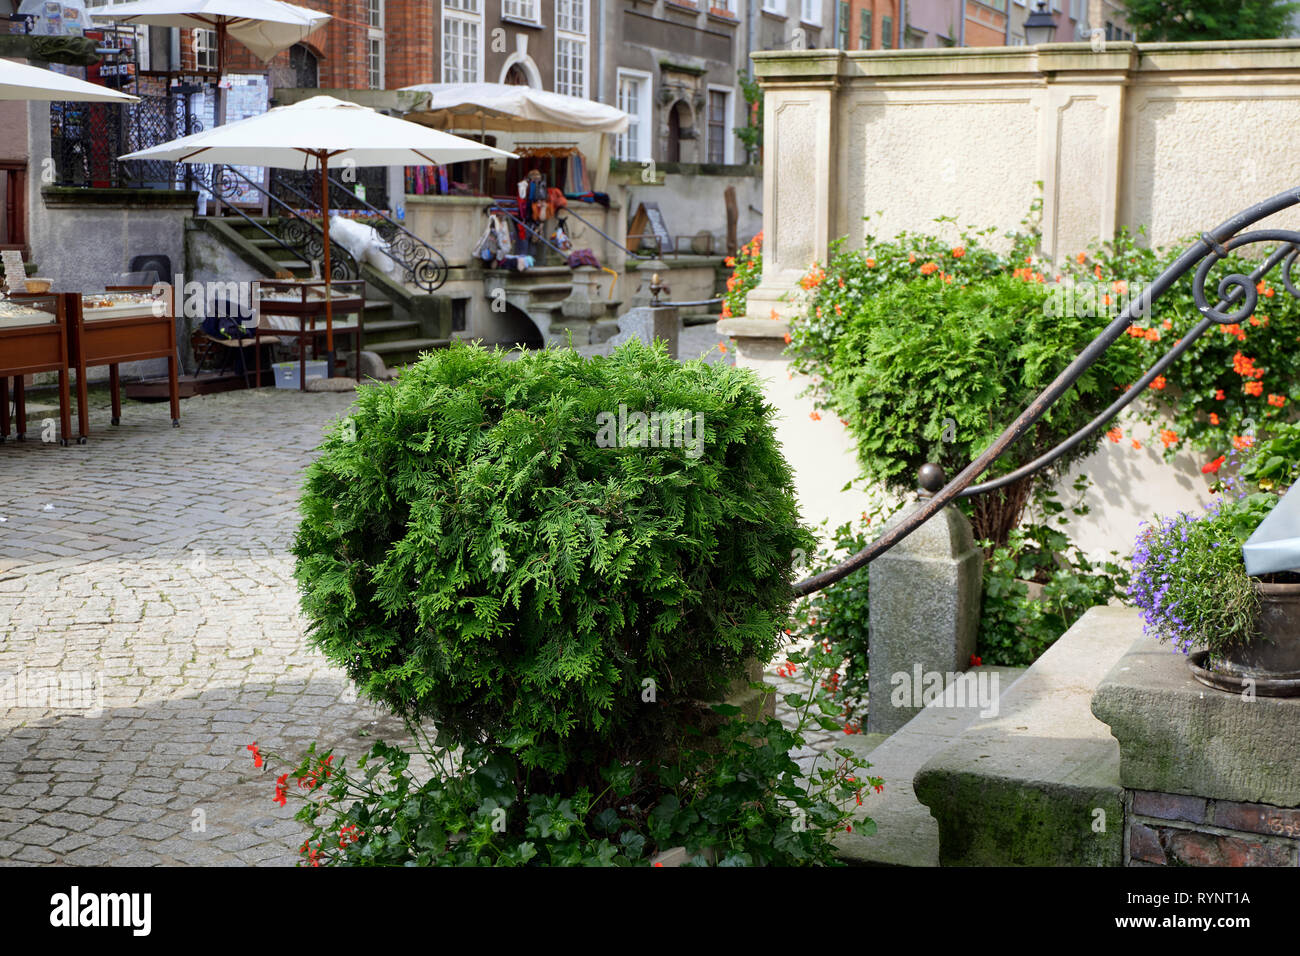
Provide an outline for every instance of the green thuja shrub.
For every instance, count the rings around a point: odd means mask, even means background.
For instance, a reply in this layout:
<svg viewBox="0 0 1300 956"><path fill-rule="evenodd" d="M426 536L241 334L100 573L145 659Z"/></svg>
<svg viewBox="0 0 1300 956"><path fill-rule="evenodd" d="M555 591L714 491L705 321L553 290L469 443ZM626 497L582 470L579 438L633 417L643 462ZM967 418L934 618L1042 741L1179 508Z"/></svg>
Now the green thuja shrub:
<svg viewBox="0 0 1300 956"><path fill-rule="evenodd" d="M792 553L813 548L811 536L799 523L790 470L772 434L772 411L751 373L728 366L675 362L661 349L629 343L607 358L586 359L569 349L507 355L460 343L427 356L392 385L362 389L352 416L333 430L307 476L300 527L293 550L312 642L356 681L360 691L410 721L432 719L443 739L507 754L537 783L591 784L610 761L656 760L669 756L701 715L700 701L719 699L750 658L770 659L792 604Z"/></svg>

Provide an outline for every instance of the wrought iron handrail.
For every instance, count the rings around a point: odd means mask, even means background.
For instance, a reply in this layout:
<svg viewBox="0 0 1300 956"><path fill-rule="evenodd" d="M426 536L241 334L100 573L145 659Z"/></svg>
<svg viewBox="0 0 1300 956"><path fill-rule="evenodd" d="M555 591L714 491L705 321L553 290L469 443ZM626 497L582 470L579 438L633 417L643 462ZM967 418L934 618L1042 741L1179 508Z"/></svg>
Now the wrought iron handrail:
<svg viewBox="0 0 1300 956"><path fill-rule="evenodd" d="M1071 450L1135 399L1152 380L1184 353L1210 326L1238 324L1252 315L1258 302L1257 282L1282 261L1282 280L1289 294L1300 297L1290 275L1300 249L1300 232L1275 228L1239 234L1245 227L1300 202L1300 188L1284 191L1233 216L1201 236L1143 290L1017 417L987 448L950 481L942 484L942 472L937 467L922 480L930 494L922 499L920 506L861 550L839 564L796 583L793 590L800 596L815 592L859 570L900 542L955 499L994 490L1041 470ZM973 484L1017 439L1024 435L1077 380L1125 332L1136 318L1150 314L1153 302L1195 266L1192 295L1203 318L1124 395L1093 420L1049 452L1012 473L979 485ZM1205 283L1213 266L1238 247L1259 242L1283 243L1248 275L1234 273L1224 276L1217 285L1218 303L1211 308L1205 296ZM1244 298L1244 303L1232 312L1223 312Z"/></svg>
<svg viewBox="0 0 1300 956"><path fill-rule="evenodd" d="M302 255L301 251L290 246L281 238L251 217L241 209L233 205L228 205L228 207L250 225L274 241L283 249L292 255L297 256ZM221 190L216 189L201 177L196 176L193 180L202 190L219 200L225 201Z"/></svg>
<svg viewBox="0 0 1300 956"><path fill-rule="evenodd" d="M337 188L340 194L357 203L381 222L374 227L389 246L385 253L403 268L407 280L430 293L441 287L448 278L448 264L442 253L426 241L416 236L381 210L347 188L345 184L329 176L330 185ZM296 192L293 188L282 182L282 186Z"/></svg>
<svg viewBox="0 0 1300 956"><path fill-rule="evenodd" d="M574 217L600 235L607 241L633 258L645 260L652 260L654 256L639 253L632 250L612 237L580 214L570 205L565 206L562 215L557 211L557 218L565 218L570 215Z"/></svg>
<svg viewBox="0 0 1300 956"><path fill-rule="evenodd" d="M322 228L265 188L231 166L222 166L222 178L229 174L237 177L284 213L280 220L282 245L288 243L292 245L294 254L311 261L322 257L324 246L324 233ZM331 267L332 279L358 279L361 275L359 264L347 250L331 238ZM232 190L222 188L220 193L227 194ZM228 202L228 208L237 208Z"/></svg>

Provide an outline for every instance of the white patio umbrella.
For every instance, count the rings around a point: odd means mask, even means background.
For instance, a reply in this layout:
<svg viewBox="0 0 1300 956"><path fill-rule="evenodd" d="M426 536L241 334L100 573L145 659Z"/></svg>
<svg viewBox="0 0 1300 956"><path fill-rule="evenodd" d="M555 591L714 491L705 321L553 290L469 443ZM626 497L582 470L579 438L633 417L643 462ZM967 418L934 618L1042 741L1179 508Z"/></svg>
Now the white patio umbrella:
<svg viewBox="0 0 1300 956"><path fill-rule="evenodd" d="M304 39L331 19L329 14L276 0L129 0L88 11L94 19L163 27L211 29L217 33L218 74L224 73L226 38L231 36L265 62Z"/></svg>
<svg viewBox="0 0 1300 956"><path fill-rule="evenodd" d="M70 101L83 102L112 102L129 103L138 101L137 97L42 68L11 60L0 59L0 100Z"/></svg>
<svg viewBox="0 0 1300 956"><path fill-rule="evenodd" d="M93 18L127 24L190 29L210 29L216 32L217 73L218 79L215 101L215 121L218 126L225 122L225 95L219 82L225 71L227 37L232 37L264 61L268 61L280 52L301 41L332 19L330 15L278 0L129 0L88 11Z"/></svg>
<svg viewBox="0 0 1300 956"><path fill-rule="evenodd" d="M251 118L201 132L119 157L123 160L163 160L199 164L247 165L321 170L327 331L327 351L333 353L329 229L328 168L332 159L361 166L438 165L493 158L516 158L513 154L377 112L373 109L327 96L316 96Z"/></svg>

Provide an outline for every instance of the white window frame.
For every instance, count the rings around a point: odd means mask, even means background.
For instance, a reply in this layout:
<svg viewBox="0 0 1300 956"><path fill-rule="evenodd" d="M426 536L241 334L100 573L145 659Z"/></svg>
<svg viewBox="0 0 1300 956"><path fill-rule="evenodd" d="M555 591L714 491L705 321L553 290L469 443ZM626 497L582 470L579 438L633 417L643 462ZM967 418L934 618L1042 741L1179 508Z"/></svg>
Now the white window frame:
<svg viewBox="0 0 1300 956"><path fill-rule="evenodd" d="M590 13L588 0L557 0L555 8L556 24L554 46L554 67L553 88L555 92L587 98L591 68L591 46L589 41ZM566 84L561 86L561 47L562 43L569 43L581 51L582 61L579 80L576 87ZM576 9L581 15L581 33L574 28L574 18L566 14L566 9Z"/></svg>
<svg viewBox="0 0 1300 956"><path fill-rule="evenodd" d="M802 22L817 26L821 26L821 4L820 0L801 0L801 5L800 18Z"/></svg>
<svg viewBox="0 0 1300 956"><path fill-rule="evenodd" d="M783 16L786 15L786 0L762 0L762 11Z"/></svg>
<svg viewBox="0 0 1300 956"><path fill-rule="evenodd" d="M723 148L723 164L730 165L735 164L735 113L736 101L734 88L710 84L707 88L707 94L722 93L727 97L724 109ZM711 112L711 96L706 95L704 127L712 137ZM709 147L710 143L706 143L705 154L706 160L709 155Z"/></svg>
<svg viewBox="0 0 1300 956"><path fill-rule="evenodd" d="M386 81L386 53L385 46L386 12L384 0L367 0L367 33L366 56L367 81L372 89L384 89ZM377 70L372 69L372 62L377 59ZM378 25L372 22L377 12ZM377 44L377 57L374 56Z"/></svg>
<svg viewBox="0 0 1300 956"><path fill-rule="evenodd" d="M215 71L217 67L217 31L204 28L194 28L192 32L192 46L195 58L196 69L200 71Z"/></svg>
<svg viewBox="0 0 1300 956"><path fill-rule="evenodd" d="M484 36L484 27L482 9L482 0L444 0L443 6L441 43L441 81L446 83L483 82L485 65ZM454 77L449 72L447 58L448 52L447 47L448 25L452 22L457 22L464 28L473 27L476 32L475 64L472 77L463 76L463 63L458 63L454 68Z"/></svg>
<svg viewBox="0 0 1300 956"><path fill-rule="evenodd" d="M502 16L514 20L540 24L539 0L503 0L502 7Z"/></svg>
<svg viewBox="0 0 1300 956"><path fill-rule="evenodd" d="M590 5L588 0L556 0L555 7L555 28L557 32L561 32L577 37L588 38L590 31ZM581 29L576 28L572 22L573 18L569 12L575 9L581 14Z"/></svg>
<svg viewBox="0 0 1300 956"><path fill-rule="evenodd" d="M624 79L636 81L640 87L637 112L635 116L638 132L638 144L642 155L634 156L626 156L626 142L623 134L618 137L615 146L616 154L620 160L631 162L649 162L653 157L653 75L648 72L619 68L616 75L616 96L619 108L622 109L621 88Z"/></svg>
<svg viewBox="0 0 1300 956"><path fill-rule="evenodd" d="M712 8L723 10L734 16L737 12L734 8L734 0L708 0L707 5Z"/></svg>

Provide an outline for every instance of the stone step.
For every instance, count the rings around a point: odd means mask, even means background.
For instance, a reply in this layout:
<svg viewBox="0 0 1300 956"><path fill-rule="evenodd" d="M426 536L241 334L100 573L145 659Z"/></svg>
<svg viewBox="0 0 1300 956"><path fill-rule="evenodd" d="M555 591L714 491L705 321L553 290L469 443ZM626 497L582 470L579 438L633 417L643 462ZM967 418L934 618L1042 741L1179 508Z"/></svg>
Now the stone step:
<svg viewBox="0 0 1300 956"><path fill-rule="evenodd" d="M412 320L390 319L371 320L367 315L364 329L365 347L373 352L374 346L389 342L419 339L420 322Z"/></svg>
<svg viewBox="0 0 1300 956"><path fill-rule="evenodd" d="M515 282L506 285L505 290L508 294L515 293L536 295L547 294L562 294L567 296L572 290L572 283L564 282L553 282L523 283Z"/></svg>
<svg viewBox="0 0 1300 956"><path fill-rule="evenodd" d="M450 339L410 338L405 339L372 343L367 343L366 349L376 353L389 368L398 368L418 361L420 353L448 347Z"/></svg>
<svg viewBox="0 0 1300 956"><path fill-rule="evenodd" d="M1119 866L1123 856L1123 792L1120 785L1118 744L1107 727L1091 713L1091 698L1107 673L1131 646L1138 615L1132 608L1094 606L1001 696L997 716L972 722L952 744L928 759L913 778L915 793L936 819L939 833L939 861L942 865Z"/></svg>
<svg viewBox="0 0 1300 956"><path fill-rule="evenodd" d="M954 696L947 701L942 698L927 706L893 735L867 734L847 736L835 744L849 749L872 765L866 772L884 779L884 791L864 797L863 806L856 811L855 821L868 816L878 827L876 834L866 836L856 823L852 832L840 834L835 841L840 857L848 863L862 865L939 866L939 827L929 810L918 800L912 787L913 777L926 761L957 741L963 731L979 719L980 706L942 706L962 702ZM965 672L976 675L976 688L982 680L990 698L1004 694L1026 669L985 665Z"/></svg>

